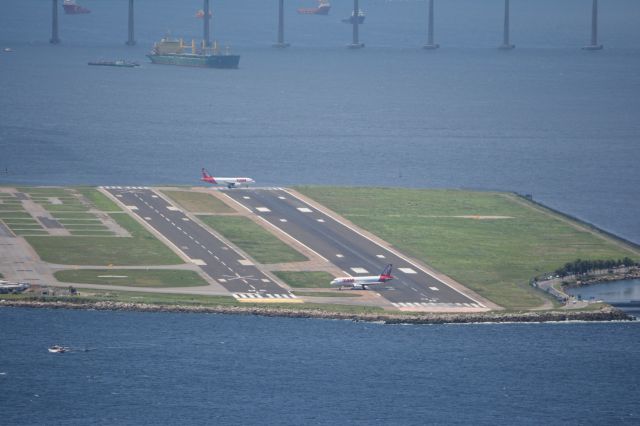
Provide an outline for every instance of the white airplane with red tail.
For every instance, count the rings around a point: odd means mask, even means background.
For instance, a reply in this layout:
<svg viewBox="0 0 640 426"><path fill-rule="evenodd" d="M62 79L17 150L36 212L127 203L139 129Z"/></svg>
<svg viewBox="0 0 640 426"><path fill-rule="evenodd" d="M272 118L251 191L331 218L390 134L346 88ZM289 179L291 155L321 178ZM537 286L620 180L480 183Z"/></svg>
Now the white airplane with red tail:
<svg viewBox="0 0 640 426"><path fill-rule="evenodd" d="M355 289L366 290L370 286L381 285L395 278L391 274L392 264L388 264L384 269L380 275L369 276L343 277L338 277L331 281L331 286L335 286L341 289L344 287L351 287L351 289Z"/></svg>
<svg viewBox="0 0 640 426"><path fill-rule="evenodd" d="M254 184L256 182L252 179L247 177L214 177L210 175L205 168L202 168L202 176L201 181L216 185L226 185L229 189L237 187L244 186L248 187L250 184Z"/></svg>

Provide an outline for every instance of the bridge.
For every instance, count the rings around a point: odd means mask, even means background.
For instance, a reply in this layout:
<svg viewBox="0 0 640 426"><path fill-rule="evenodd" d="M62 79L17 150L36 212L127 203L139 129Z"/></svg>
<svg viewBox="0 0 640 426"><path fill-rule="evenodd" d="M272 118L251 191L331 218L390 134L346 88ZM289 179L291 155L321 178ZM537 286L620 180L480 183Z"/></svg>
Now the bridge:
<svg viewBox="0 0 640 426"><path fill-rule="evenodd" d="M582 48L586 50L601 50L604 46L598 43L598 0L592 0L591 27L591 39L589 44ZM427 0L427 41L422 48L430 50L439 48L434 37L434 8L435 0ZM504 0L503 42L498 48L504 50L510 50L516 47L510 40L510 0ZM284 0L278 0L277 41L273 46L277 48L285 48L291 45L284 40ZM58 16L59 0L52 0L52 32L50 43L55 44L60 44ZM210 11L210 0L203 0L203 40L207 46L211 46L210 33L210 19L208 19ZM135 45L134 30L134 0L128 0L128 36L126 44L130 46ZM352 49L364 48L364 43L360 43L359 32L359 19L352 19L352 42L346 46ZM357 16L359 9L359 0L353 0L353 16Z"/></svg>

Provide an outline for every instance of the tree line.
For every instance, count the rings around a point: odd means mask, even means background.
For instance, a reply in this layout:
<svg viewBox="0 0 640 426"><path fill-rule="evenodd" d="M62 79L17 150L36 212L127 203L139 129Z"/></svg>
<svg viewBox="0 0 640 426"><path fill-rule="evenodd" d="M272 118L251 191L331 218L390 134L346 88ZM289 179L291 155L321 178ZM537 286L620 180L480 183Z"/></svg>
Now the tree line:
<svg viewBox="0 0 640 426"><path fill-rule="evenodd" d="M578 259L572 262L567 262L563 267L556 270L555 274L563 277L569 275L583 275L595 270L610 269L622 267L640 266L640 263L634 261L628 257L623 258L625 259L595 260L584 260Z"/></svg>

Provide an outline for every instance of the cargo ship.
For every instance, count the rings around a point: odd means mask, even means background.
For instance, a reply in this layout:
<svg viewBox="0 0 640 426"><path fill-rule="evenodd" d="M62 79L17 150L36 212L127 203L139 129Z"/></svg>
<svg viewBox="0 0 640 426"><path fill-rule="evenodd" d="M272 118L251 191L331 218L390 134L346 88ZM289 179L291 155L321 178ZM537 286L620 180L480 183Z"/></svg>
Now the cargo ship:
<svg viewBox="0 0 640 426"><path fill-rule="evenodd" d="M77 4L76 4L75 0L64 0L63 4L63 8L66 14L86 14L91 12L90 10Z"/></svg>
<svg viewBox="0 0 640 426"><path fill-rule="evenodd" d="M329 2L325 0L319 0L319 6L312 8L300 8L296 10L300 14L307 14L324 15L328 15L331 6Z"/></svg>
<svg viewBox="0 0 640 426"><path fill-rule="evenodd" d="M357 19L358 24L363 24L366 16L363 10L359 9L356 17L353 11L352 12L351 16L348 18L342 19L342 22L346 23L353 24L356 19Z"/></svg>
<svg viewBox="0 0 640 426"><path fill-rule="evenodd" d="M182 39L178 40L173 40L169 37L165 37L159 42L155 43L151 53L146 55L150 59L152 63L157 64L212 68L231 69L238 68L240 55L231 55L228 47L221 51L215 42L213 47L206 47L204 41L202 41L200 48L196 50L196 44L194 39L190 45L185 45Z"/></svg>

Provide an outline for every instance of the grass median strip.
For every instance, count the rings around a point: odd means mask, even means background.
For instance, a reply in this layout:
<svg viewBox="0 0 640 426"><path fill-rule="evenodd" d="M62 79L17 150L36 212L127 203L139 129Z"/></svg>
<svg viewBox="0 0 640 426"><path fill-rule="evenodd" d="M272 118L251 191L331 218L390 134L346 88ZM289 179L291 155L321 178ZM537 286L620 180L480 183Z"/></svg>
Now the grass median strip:
<svg viewBox="0 0 640 426"><path fill-rule="evenodd" d="M225 216L210 216L200 215L198 218L243 250L256 261L263 264L296 262L308 260L307 258L284 243L261 227L245 217Z"/></svg>
<svg viewBox="0 0 640 426"><path fill-rule="evenodd" d="M105 212L119 212L123 210L120 207L110 199L95 188L84 187L80 187L75 189L87 199L98 209Z"/></svg>
<svg viewBox="0 0 640 426"><path fill-rule="evenodd" d="M130 233L133 237L93 237L69 236L28 237L27 240L43 260L51 263L85 265L162 265L181 264L182 260L132 218L124 213L113 213L109 215L121 226Z"/></svg>
<svg viewBox="0 0 640 426"><path fill-rule="evenodd" d="M174 287L188 287L205 286L209 284L199 275L195 271L172 270L159 270L119 269L103 269L97 270L80 269L76 270L69 270L57 271L54 275L57 280L62 282L92 284L115 285L137 287L151 287L155 288Z"/></svg>
<svg viewBox="0 0 640 426"><path fill-rule="evenodd" d="M396 188L364 188L300 187L299 191L340 214L357 225L377 235L407 254L423 261L498 304L511 309L524 309L539 306L542 302L541 296L527 284L531 278L543 272L552 271L577 258L586 259L636 258L632 252L622 249L602 238L564 222L553 214L546 214L510 194L491 192L477 192L453 190L415 190Z"/></svg>
<svg viewBox="0 0 640 426"><path fill-rule="evenodd" d="M330 288L330 281L334 279L332 275L326 272L318 271L274 271L273 273L284 282L288 285L295 288Z"/></svg>
<svg viewBox="0 0 640 426"><path fill-rule="evenodd" d="M205 213L232 213L235 211L222 201L208 193L184 191L173 191L167 190L162 192L168 196L185 209L192 212Z"/></svg>

